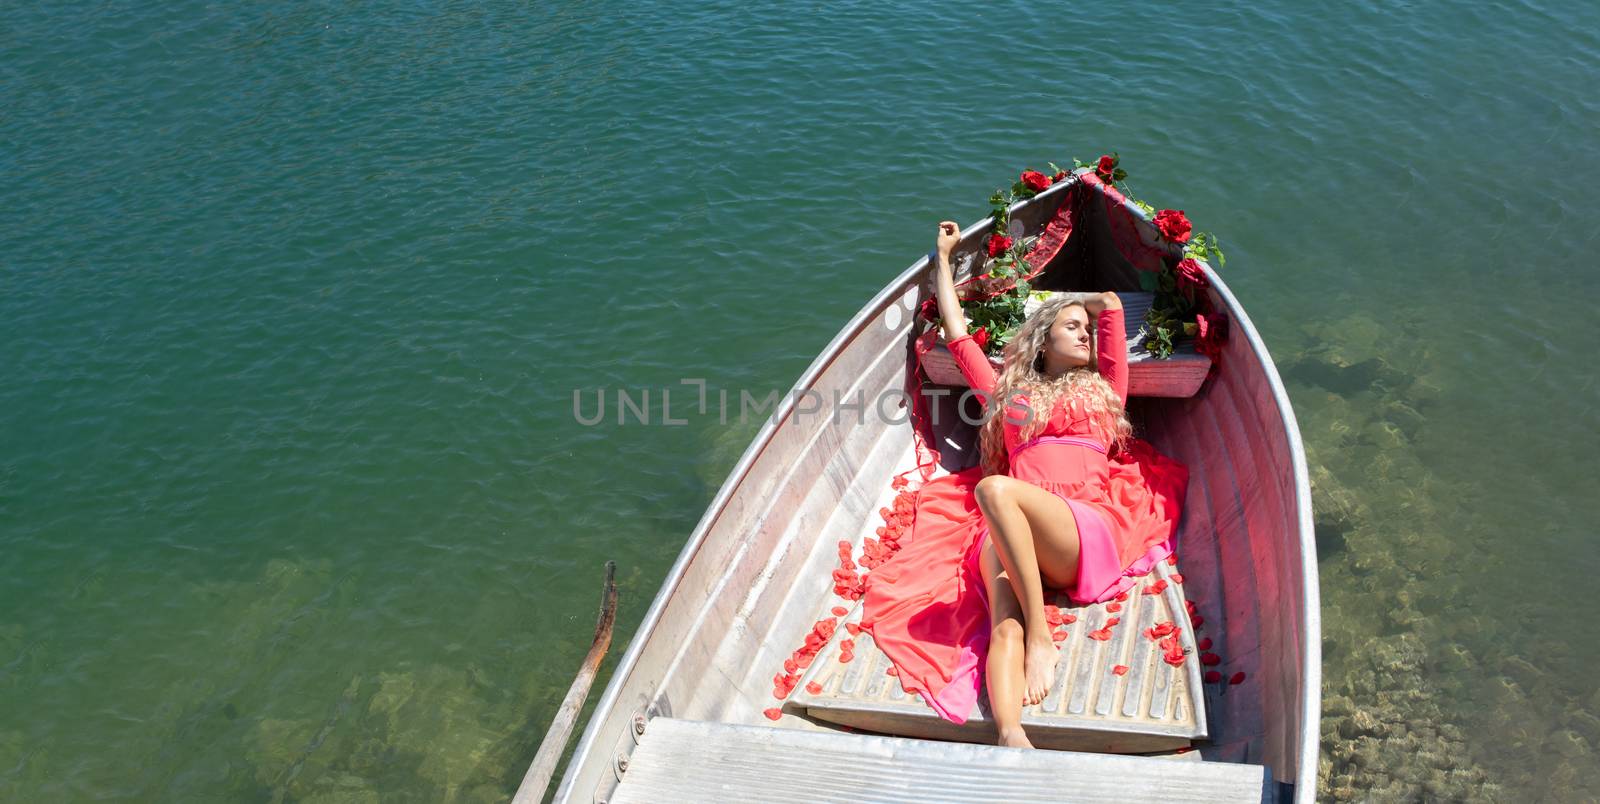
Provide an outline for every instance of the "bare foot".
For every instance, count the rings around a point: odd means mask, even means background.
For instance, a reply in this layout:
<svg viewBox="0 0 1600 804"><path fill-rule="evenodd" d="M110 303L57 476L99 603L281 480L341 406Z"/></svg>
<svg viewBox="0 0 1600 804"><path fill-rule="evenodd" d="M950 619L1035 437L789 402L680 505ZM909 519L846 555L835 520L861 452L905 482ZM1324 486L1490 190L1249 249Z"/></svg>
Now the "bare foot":
<svg viewBox="0 0 1600 804"><path fill-rule="evenodd" d="M1059 660L1059 648L1046 631L1042 640L1030 637L1026 640L1024 662L1025 687L1024 698L1024 706L1036 705L1045 698L1054 680L1054 672Z"/></svg>
<svg viewBox="0 0 1600 804"><path fill-rule="evenodd" d="M1009 730L1001 730L998 735L997 744L1004 747L1027 748L1032 748L1034 747L1021 728L1019 727Z"/></svg>

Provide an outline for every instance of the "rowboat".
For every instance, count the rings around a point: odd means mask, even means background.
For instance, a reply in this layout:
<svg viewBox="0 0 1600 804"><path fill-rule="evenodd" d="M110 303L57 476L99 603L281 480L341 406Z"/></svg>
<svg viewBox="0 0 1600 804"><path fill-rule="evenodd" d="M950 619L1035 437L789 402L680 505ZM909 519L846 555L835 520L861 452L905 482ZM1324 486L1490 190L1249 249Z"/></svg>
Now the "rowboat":
<svg viewBox="0 0 1600 804"><path fill-rule="evenodd" d="M775 701L774 674L823 620L855 621L861 606L836 595L832 579L841 539L860 549L896 495L891 479L919 466L917 431L904 406L908 390L924 391L918 366L919 304L932 294L932 262L925 255L882 289L844 326L772 411L700 519L592 711L553 798L562 802L853 800L980 801L1108 800L1315 800L1320 700L1320 622L1309 481L1298 426L1268 349L1221 277L1203 262L1213 306L1232 317L1231 335L1196 388L1193 349L1181 345L1173 360L1150 359L1130 338L1131 416L1138 435L1189 467L1191 477L1179 529L1177 566L1160 566L1161 593L1132 596L1119 616L1140 626L1106 642L1080 636L1106 619L1105 604L1082 607L1063 647L1056 685L1023 719L1039 750L996 748L983 704L959 727L901 689L865 631L847 652L839 646L855 629L832 628L792 694ZM1072 194L1096 193L1106 204L1078 204L1077 248L1064 249L1034 286L1054 291L1109 290L1139 300L1137 269L1111 242L1120 229L1159 247L1159 235L1140 209L1077 172L1011 209L1012 234L1035 235L1063 214ZM951 395L925 397L946 414L935 433L940 475L976 462L976 432ZM1187 654L1206 643L1221 665L1169 664L1139 631L1189 611L1194 627L1179 630ZM956 251L957 280L971 271L990 220L967 227ZM518 800L539 800L544 788L525 783ZM1130 330L1143 317L1128 303Z"/></svg>

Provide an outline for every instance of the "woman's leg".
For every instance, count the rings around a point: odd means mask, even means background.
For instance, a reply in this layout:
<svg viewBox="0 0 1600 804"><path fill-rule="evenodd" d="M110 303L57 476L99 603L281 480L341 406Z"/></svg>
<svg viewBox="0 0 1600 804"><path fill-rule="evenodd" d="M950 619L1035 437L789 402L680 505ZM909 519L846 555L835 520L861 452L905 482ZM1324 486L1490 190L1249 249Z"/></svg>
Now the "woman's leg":
<svg viewBox="0 0 1600 804"><path fill-rule="evenodd" d="M1080 547L1074 514L1062 499L1038 486L1003 475L990 475L979 481L976 488L976 498L989 526L990 539L1024 614L1024 647L1025 703L1032 704L1042 700L1052 682L1059 652L1050 635L1050 627L1044 616L1043 584L1048 581L1054 587L1064 587L1075 581Z"/></svg>
<svg viewBox="0 0 1600 804"><path fill-rule="evenodd" d="M980 566L988 594L991 619L991 637L986 658L986 682L991 712L997 728L997 743L1003 746L1032 748L1020 722L1023 703L1023 674L1024 632L1021 607L1014 593L1009 579L991 543L984 546L981 553Z"/></svg>

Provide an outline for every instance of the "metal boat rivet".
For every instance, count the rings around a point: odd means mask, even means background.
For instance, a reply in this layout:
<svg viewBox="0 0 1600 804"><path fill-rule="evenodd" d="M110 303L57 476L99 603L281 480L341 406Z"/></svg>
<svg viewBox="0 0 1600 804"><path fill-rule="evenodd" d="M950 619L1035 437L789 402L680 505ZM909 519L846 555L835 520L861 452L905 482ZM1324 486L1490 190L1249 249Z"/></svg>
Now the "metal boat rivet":
<svg viewBox="0 0 1600 804"><path fill-rule="evenodd" d="M642 714L636 714L632 720L633 730L636 735L643 735L646 727L646 720Z"/></svg>

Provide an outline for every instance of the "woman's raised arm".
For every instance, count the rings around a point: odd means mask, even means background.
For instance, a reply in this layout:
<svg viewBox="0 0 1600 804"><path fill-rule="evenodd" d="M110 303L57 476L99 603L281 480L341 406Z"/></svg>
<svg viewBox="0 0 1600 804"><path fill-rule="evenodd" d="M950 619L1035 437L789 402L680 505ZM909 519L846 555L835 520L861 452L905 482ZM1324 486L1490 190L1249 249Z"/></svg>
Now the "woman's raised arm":
<svg viewBox="0 0 1600 804"><path fill-rule="evenodd" d="M1107 291L1085 300L1085 310L1096 318L1096 333L1097 367L1100 374L1112 385L1122 402L1126 405L1129 383L1129 372L1124 315L1120 298L1113 292Z"/></svg>
<svg viewBox="0 0 1600 804"><path fill-rule="evenodd" d="M944 339L959 369L970 386L979 392L979 400L987 404L997 379L987 357L967 331L967 324L955 289L949 256L960 239L959 225L952 221L944 221L939 224L937 243L936 297Z"/></svg>
<svg viewBox="0 0 1600 804"><path fill-rule="evenodd" d="M955 289L950 258L952 252L960 240L960 227L955 221L941 221L937 238L936 298L944 338L947 343L967 333L966 321Z"/></svg>

